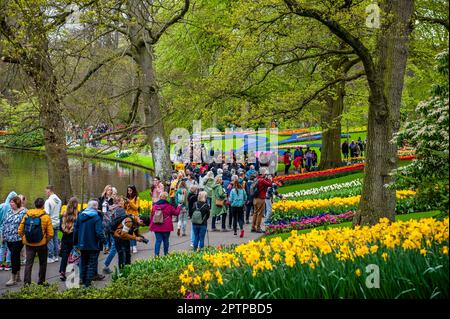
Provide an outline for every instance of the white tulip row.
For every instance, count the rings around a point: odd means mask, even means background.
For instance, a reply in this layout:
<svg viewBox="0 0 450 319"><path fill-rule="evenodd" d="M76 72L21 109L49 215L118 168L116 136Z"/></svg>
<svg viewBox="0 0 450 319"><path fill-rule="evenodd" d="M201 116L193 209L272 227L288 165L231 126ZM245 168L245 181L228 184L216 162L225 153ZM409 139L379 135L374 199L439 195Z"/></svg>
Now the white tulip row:
<svg viewBox="0 0 450 319"><path fill-rule="evenodd" d="M349 182L332 184L333 185L321 186L321 187L304 190L297 191L284 194L283 193L283 198L287 198L298 197L304 196L315 195L323 193L330 191L338 190L342 189L355 187L362 186L362 179L358 179Z"/></svg>

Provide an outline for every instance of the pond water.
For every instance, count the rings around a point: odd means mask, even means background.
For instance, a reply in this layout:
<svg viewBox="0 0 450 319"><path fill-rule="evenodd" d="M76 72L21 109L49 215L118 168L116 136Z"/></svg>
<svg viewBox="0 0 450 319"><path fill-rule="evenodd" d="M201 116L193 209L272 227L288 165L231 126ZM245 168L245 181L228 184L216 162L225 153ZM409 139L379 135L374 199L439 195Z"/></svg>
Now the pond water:
<svg viewBox="0 0 450 319"><path fill-rule="evenodd" d="M110 184L117 188L119 195L125 195L127 186L131 184L135 184L139 192L149 188L152 181L151 174L152 172L122 164L109 161L91 160L86 160L84 168L84 178L82 172L82 162L80 158L76 157L69 157L69 162L72 187L75 196L81 199L82 188L84 201L86 201L90 198L96 198L100 196L106 184ZM45 188L48 183L47 162L44 154L24 151L5 149L0 149L0 202L3 202L9 192L14 190L15 192L23 194L29 199L33 199L45 196ZM82 180L84 179L84 187L82 187ZM31 204L30 200L28 206L30 207Z"/></svg>

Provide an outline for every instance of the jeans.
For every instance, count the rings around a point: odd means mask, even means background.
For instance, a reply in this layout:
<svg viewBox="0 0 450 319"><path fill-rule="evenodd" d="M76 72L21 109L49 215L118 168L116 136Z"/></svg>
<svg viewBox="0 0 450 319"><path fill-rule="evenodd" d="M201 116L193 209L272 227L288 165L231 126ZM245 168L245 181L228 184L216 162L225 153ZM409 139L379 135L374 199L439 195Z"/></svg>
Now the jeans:
<svg viewBox="0 0 450 319"><path fill-rule="evenodd" d="M116 241L112 238L110 250L108 255L104 263L105 267L109 267L109 266L111 263L117 252L116 245Z"/></svg>
<svg viewBox="0 0 450 319"><path fill-rule="evenodd" d="M5 260L7 264L11 264L11 253L7 246L6 240L5 242L4 240L0 246L0 264L2 264L4 260ZM6 259L5 257L6 254Z"/></svg>
<svg viewBox="0 0 450 319"><path fill-rule="evenodd" d="M232 227L233 223L233 219L234 217L232 211L231 206L227 206L226 208L228 211L229 220L228 223L230 230Z"/></svg>
<svg viewBox="0 0 450 319"><path fill-rule="evenodd" d="M207 230L207 225L194 225L193 223L194 241L194 250L197 250L197 248L203 248L204 246L204 241Z"/></svg>
<svg viewBox="0 0 450 319"><path fill-rule="evenodd" d="M186 230L187 218L188 214L186 209L183 206L179 215L179 217L177 227L179 229L181 229L183 234L186 234Z"/></svg>
<svg viewBox="0 0 450 319"><path fill-rule="evenodd" d="M105 232L105 236L106 240L105 247L107 249L111 249L112 243L113 242L111 234L109 232Z"/></svg>
<svg viewBox="0 0 450 319"><path fill-rule="evenodd" d="M61 273L65 273L67 267L69 255L73 248L73 243L71 244L67 244L63 242L61 244L61 254L62 254L59 272Z"/></svg>
<svg viewBox="0 0 450 319"><path fill-rule="evenodd" d="M272 203L271 199L265 199L265 223L266 225L269 224L269 221L271 217L272 213Z"/></svg>
<svg viewBox="0 0 450 319"><path fill-rule="evenodd" d="M21 266L21 261L20 256L23 245L22 241L17 241L13 242L7 242L8 247L11 252L11 258L12 274L16 274L21 271L20 270Z"/></svg>
<svg viewBox="0 0 450 319"><path fill-rule="evenodd" d="M51 258L57 258L59 255L59 244L60 244L58 236L58 231L59 227L54 227L54 236L49 240L48 245L48 257Z"/></svg>
<svg viewBox="0 0 450 319"><path fill-rule="evenodd" d="M97 263L98 260L96 256L98 256L98 251L96 250L82 250L81 252L80 265L80 280L83 284L85 287L89 287L91 284L92 280L95 276L96 275Z"/></svg>
<svg viewBox="0 0 450 319"><path fill-rule="evenodd" d="M123 269L124 265L131 264L131 249L130 242L129 240L125 240L119 239L116 238L116 242L115 243L118 256L118 261L119 269Z"/></svg>
<svg viewBox="0 0 450 319"><path fill-rule="evenodd" d="M285 175L288 175L289 173L289 169L291 165L292 164L285 164Z"/></svg>
<svg viewBox="0 0 450 319"><path fill-rule="evenodd" d="M136 240L130 240L130 246L133 247L137 246L137 244Z"/></svg>
<svg viewBox="0 0 450 319"><path fill-rule="evenodd" d="M32 266L33 268L34 260L37 253L39 262L39 275L38 284L43 284L45 281L47 264L48 250L47 244L40 246L26 246L26 262L24 276L24 284L31 284Z"/></svg>
<svg viewBox="0 0 450 319"><path fill-rule="evenodd" d="M264 213L265 207L265 200L260 198L255 198L254 201L254 210L252 222L252 230L260 231L261 229L261 223L262 217Z"/></svg>
<svg viewBox="0 0 450 319"><path fill-rule="evenodd" d="M195 237L194 234L194 226L191 222L191 230L190 237L192 245L194 244Z"/></svg>
<svg viewBox="0 0 450 319"><path fill-rule="evenodd" d="M212 219L212 229L216 229L216 219L219 219L220 218L222 222L222 229L226 229L226 214L223 214L219 216L213 216Z"/></svg>
<svg viewBox="0 0 450 319"><path fill-rule="evenodd" d="M250 218L250 214L252 209L253 209L253 201L249 201L247 205L246 206L246 214L245 219L246 217L246 222L249 222Z"/></svg>
<svg viewBox="0 0 450 319"><path fill-rule="evenodd" d="M170 232L155 232L155 239L156 237L155 246L155 256L159 256L160 250L161 242L163 242L164 250L164 255L167 255L169 250L169 242Z"/></svg>
<svg viewBox="0 0 450 319"><path fill-rule="evenodd" d="M230 210L232 214L233 218L233 229L236 234L237 231L237 225L239 222L239 226L241 230L244 229L244 207L231 207Z"/></svg>

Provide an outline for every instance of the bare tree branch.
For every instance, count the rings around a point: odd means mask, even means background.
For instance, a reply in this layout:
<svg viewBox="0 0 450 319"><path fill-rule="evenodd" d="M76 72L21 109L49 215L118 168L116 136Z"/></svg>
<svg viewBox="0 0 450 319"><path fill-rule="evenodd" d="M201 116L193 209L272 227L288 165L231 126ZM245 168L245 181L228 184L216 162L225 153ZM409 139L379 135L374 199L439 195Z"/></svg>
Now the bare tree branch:
<svg viewBox="0 0 450 319"><path fill-rule="evenodd" d="M152 37L153 43L153 45L157 43L159 39L169 27L177 22L182 18L184 17L188 10L190 5L190 0L184 0L184 6L180 13L176 15L170 20L166 23L164 25L157 33L157 34Z"/></svg>

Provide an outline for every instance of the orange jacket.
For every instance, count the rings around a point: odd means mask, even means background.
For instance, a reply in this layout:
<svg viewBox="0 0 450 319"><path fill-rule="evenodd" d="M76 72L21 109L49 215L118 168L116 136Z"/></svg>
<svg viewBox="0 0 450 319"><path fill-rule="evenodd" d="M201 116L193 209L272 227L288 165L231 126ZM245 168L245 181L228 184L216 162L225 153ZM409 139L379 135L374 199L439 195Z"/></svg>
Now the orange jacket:
<svg viewBox="0 0 450 319"><path fill-rule="evenodd" d="M136 197L133 199L129 200L126 206L126 211L127 215L139 216L139 199L140 198Z"/></svg>
<svg viewBox="0 0 450 319"><path fill-rule="evenodd" d="M19 235L22 237L22 241L24 245L33 246L42 246L47 244L50 239L54 236L54 231L52 225L51 219L49 215L45 213L44 209L31 209L26 213L19 226L18 231ZM28 216L32 217L36 217L41 216L41 224L42 228L43 238L39 243L28 243L25 236L25 229L24 231L25 224L25 220Z"/></svg>

